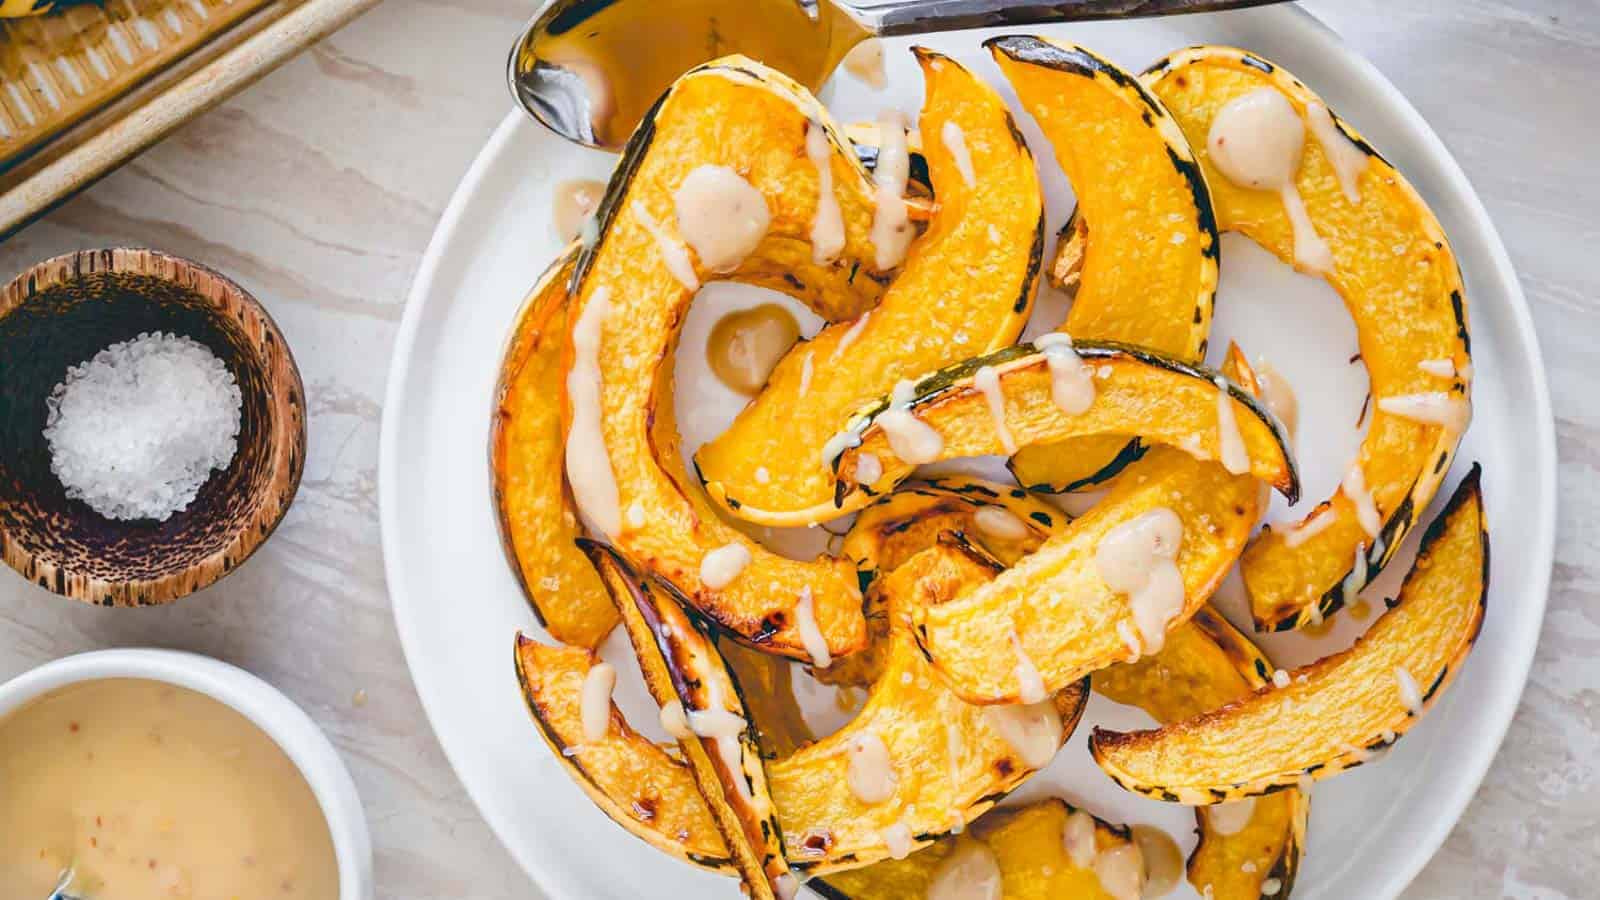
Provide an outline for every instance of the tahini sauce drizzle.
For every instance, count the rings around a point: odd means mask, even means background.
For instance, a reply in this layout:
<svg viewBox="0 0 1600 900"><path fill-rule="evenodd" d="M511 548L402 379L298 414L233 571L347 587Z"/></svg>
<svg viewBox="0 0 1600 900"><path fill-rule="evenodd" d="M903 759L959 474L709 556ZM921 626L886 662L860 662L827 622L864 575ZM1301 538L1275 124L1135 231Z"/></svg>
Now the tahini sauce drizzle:
<svg viewBox="0 0 1600 900"><path fill-rule="evenodd" d="M1182 576L1175 562L1183 537L1183 523L1177 514L1168 507L1157 507L1114 528L1103 537L1096 549L1095 562L1101 578L1114 592L1127 595L1131 615L1144 653L1158 652L1164 644L1167 626L1184 609L1185 591Z"/></svg>
<svg viewBox="0 0 1600 900"><path fill-rule="evenodd" d="M842 61L842 65L851 75L865 83L874 90L883 90L887 84L885 68L885 54L882 42L876 38L867 38L850 49Z"/></svg>
<svg viewBox="0 0 1600 900"><path fill-rule="evenodd" d="M1215 833L1223 835L1232 835L1242 831L1249 823L1255 810L1255 798L1249 797L1240 800L1222 803L1207 807L1205 811L1206 820Z"/></svg>
<svg viewBox="0 0 1600 900"><path fill-rule="evenodd" d="M705 586L714 590L720 590L728 585L739 576L752 559L749 549L740 542L731 542L707 553L702 559L699 571L700 579Z"/></svg>
<svg viewBox="0 0 1600 900"><path fill-rule="evenodd" d="M1436 391L1393 396L1380 399L1377 406L1380 410L1418 423L1442 426L1452 433L1458 434L1464 431L1470 419L1470 404L1462 394L1445 391Z"/></svg>
<svg viewBox="0 0 1600 900"><path fill-rule="evenodd" d="M1317 140L1335 172L1345 196L1352 205L1360 201L1359 178L1370 162L1370 156L1350 139L1338 126L1326 105L1318 101L1307 103L1306 116L1312 133Z"/></svg>
<svg viewBox="0 0 1600 900"><path fill-rule="evenodd" d="M813 121L808 124L806 139L807 156L814 166L818 177L818 201L810 232L813 262L819 265L831 262L838 257L845 243L844 225L840 206L834 191L834 180L831 165L831 148L826 130L820 123Z"/></svg>
<svg viewBox="0 0 1600 900"><path fill-rule="evenodd" d="M1350 467L1341 483L1341 491L1354 505L1360 525L1369 536L1376 537L1381 527L1380 515L1373 498L1365 483L1364 474L1358 458Z"/></svg>
<svg viewBox="0 0 1600 900"><path fill-rule="evenodd" d="M1292 549L1297 547L1319 534L1337 521L1337 515L1331 506L1320 511L1300 525L1286 529L1283 533L1283 539L1285 546Z"/></svg>
<svg viewBox="0 0 1600 900"><path fill-rule="evenodd" d="M690 172L674 193L673 197L679 232L707 269L722 274L734 272L758 246L770 228L770 214L764 196L744 178L727 166L701 165Z"/></svg>
<svg viewBox="0 0 1600 900"><path fill-rule="evenodd" d="M1218 112L1208 133L1207 149L1220 174L1239 186L1256 190L1278 191L1293 230L1295 264L1299 269L1322 275L1332 270L1334 262L1329 245L1316 233L1295 181L1304 148L1305 125L1288 99L1276 89L1262 88L1233 99Z"/></svg>
<svg viewBox="0 0 1600 900"><path fill-rule="evenodd" d="M1009 638L1016 661L1014 669L1018 684L1018 698L1024 704L1034 704L1043 701L1046 696L1045 685L1036 666L1023 647L1017 632L1013 629L1010 633Z"/></svg>
<svg viewBox="0 0 1600 900"><path fill-rule="evenodd" d="M699 289L700 283L685 244L669 233L663 225L651 215L640 201L635 200L632 205L632 210L642 225L655 241L658 251L669 271L684 288L692 292Z"/></svg>
<svg viewBox="0 0 1600 900"><path fill-rule="evenodd" d="M553 225L558 236L564 241L570 241L580 236L585 224L592 216L604 195L606 183L591 179L570 179L556 185L552 211Z"/></svg>
<svg viewBox="0 0 1600 900"><path fill-rule="evenodd" d="M984 843L973 841L962 845L939 864L927 889L926 900L1001 900L1003 895L1001 874L995 854Z"/></svg>
<svg viewBox="0 0 1600 900"><path fill-rule="evenodd" d="M571 415L571 424L565 449L566 474L577 506L602 537L610 538L620 533L621 521L619 491L603 436L600 405L601 381L598 360L603 324L610 311L609 290L603 286L596 289L582 308L572 331L574 359L566 384Z"/></svg>
<svg viewBox="0 0 1600 900"><path fill-rule="evenodd" d="M1056 332L1043 335L1033 341L1034 345L1045 358L1051 376L1052 400L1061 411L1068 415L1079 415L1086 411L1093 403L1096 391L1091 370L1085 365L1073 346L1070 336L1064 333Z"/></svg>
<svg viewBox="0 0 1600 900"><path fill-rule="evenodd" d="M905 130L897 116L891 114L880 117L879 128L881 144L874 173L876 187L874 219L871 232L875 253L875 267L881 272L886 272L896 267L903 261L913 234L904 195L909 175L909 155Z"/></svg>
<svg viewBox="0 0 1600 900"><path fill-rule="evenodd" d="M1250 470L1250 460L1239 430L1235 412L1227 381L1220 376L1213 381L1218 389L1217 408L1219 459L1224 468L1233 475L1244 474Z"/></svg>
<svg viewBox="0 0 1600 900"><path fill-rule="evenodd" d="M848 760L846 776L847 785L854 796L863 803L870 804L882 803L892 797L897 780L888 749L876 732L866 731L854 737L847 748Z"/></svg>
<svg viewBox="0 0 1600 900"><path fill-rule="evenodd" d="M1006 423L1005 401L998 372L991 366L986 365L979 368L974 377L974 384L984 396L989 410L995 431L1005 453L1010 456L1016 453L1017 446L1013 436Z"/></svg>
<svg viewBox="0 0 1600 900"><path fill-rule="evenodd" d="M964 182L969 187L975 185L976 177L972 158L962 128L953 120L947 120L941 128L941 138L946 148L951 155Z"/></svg>
<svg viewBox="0 0 1600 900"><path fill-rule="evenodd" d="M1041 769L1052 760L1061 745L1063 724L1053 701L1045 700L1037 703L1026 705L991 705L982 707L989 726L1013 749L1024 765L1031 769Z"/></svg>
<svg viewBox="0 0 1600 900"><path fill-rule="evenodd" d="M611 700L617 679L616 669L608 663L596 662L587 672L580 693L580 718L585 741L593 743L602 740L609 731Z"/></svg>
<svg viewBox="0 0 1600 900"><path fill-rule="evenodd" d="M832 659L826 640L821 631L815 615L813 594L810 585L802 586L796 607L797 629L803 647L811 658L813 665L819 668L825 668L831 665Z"/></svg>
<svg viewBox="0 0 1600 900"><path fill-rule="evenodd" d="M1024 521L1010 510L996 506L983 506L974 511L973 522L981 533L1000 540L1018 541L1026 539L1030 535L1030 530Z"/></svg>
<svg viewBox="0 0 1600 900"><path fill-rule="evenodd" d="M1423 708L1423 701L1418 684L1410 672L1405 667L1397 667L1394 672L1399 698L1403 706L1414 716L1420 715Z"/></svg>

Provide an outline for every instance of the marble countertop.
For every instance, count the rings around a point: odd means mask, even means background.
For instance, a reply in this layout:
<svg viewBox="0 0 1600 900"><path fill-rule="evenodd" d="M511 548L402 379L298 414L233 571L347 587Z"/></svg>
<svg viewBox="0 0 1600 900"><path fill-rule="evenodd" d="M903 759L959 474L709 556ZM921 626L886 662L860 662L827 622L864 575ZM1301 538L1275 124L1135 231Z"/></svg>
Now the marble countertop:
<svg viewBox="0 0 1600 900"><path fill-rule="evenodd" d="M0 681L57 656L109 646L152 645L193 650L234 662L269 679L306 708L345 755L361 790L373 831L379 897L396 899L525 897L534 891L476 814L428 730L399 649L384 588L376 493L379 422L389 354L413 272L451 190L509 104L501 79L504 48L535 4L502 0L391 0L0 245L0 277L57 253L91 246L148 245L200 260L231 274L266 303L295 349L309 397L310 453L299 498L281 528L249 564L201 598L131 615L115 615L55 598L6 571L0 575ZM1572 898L1594 896L1600 877L1600 663L1600 403L1600 369L1593 343L1600 332L1600 268L1591 263L1600 235L1600 180L1592 167L1600 120L1589 75L1600 68L1600 16L1591 0L1315 0L1305 3L1391 78L1438 131L1483 196L1521 274L1546 356L1557 418L1562 493L1552 594L1538 657L1517 716L1485 784L1446 844L1406 895L1421 898Z"/></svg>

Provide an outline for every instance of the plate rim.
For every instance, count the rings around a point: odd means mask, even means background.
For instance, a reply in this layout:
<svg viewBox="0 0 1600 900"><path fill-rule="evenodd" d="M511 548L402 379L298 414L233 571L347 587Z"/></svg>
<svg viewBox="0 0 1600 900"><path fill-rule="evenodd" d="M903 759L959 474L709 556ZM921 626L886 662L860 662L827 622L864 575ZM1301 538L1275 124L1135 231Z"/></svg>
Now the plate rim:
<svg viewBox="0 0 1600 900"><path fill-rule="evenodd" d="M1397 897L1437 853L1480 788L1505 739L1523 695L1537 650L1547 605L1554 555L1557 508L1556 486L1558 466L1554 418L1544 358L1527 299L1497 225L1454 155L1407 97L1369 60L1318 18L1295 4L1252 9L1249 13L1317 43L1341 57L1347 76L1386 99L1404 126L1435 162L1449 195L1463 202L1467 216L1482 223L1487 253L1486 268L1506 299L1516 333L1510 336L1526 352L1530 365L1535 446L1529 456L1539 460L1536 504L1543 513L1535 516L1530 555L1535 577L1518 592L1529 599L1514 621L1533 632L1520 638L1508 670L1516 676L1491 682L1502 686L1482 700L1493 706L1487 740L1478 741L1465 755L1461 778L1440 799L1441 814L1428 821L1422 833L1409 836L1416 851L1379 878L1375 896ZM387 371L379 443L379 519L386 580L391 610L409 675L431 732L474 808L507 853L540 891L553 898L583 894L571 877L548 865L532 868L506 838L504 824L489 816L480 793L463 775L456 753L437 728L434 704L418 678L414 660L424 655L420 639L401 611L409 601L398 567L398 486L394 477L400 453L398 428L420 324L446 252L489 171L520 127L538 127L524 120L524 112L513 107L497 125L460 180L430 238L409 291Z"/></svg>

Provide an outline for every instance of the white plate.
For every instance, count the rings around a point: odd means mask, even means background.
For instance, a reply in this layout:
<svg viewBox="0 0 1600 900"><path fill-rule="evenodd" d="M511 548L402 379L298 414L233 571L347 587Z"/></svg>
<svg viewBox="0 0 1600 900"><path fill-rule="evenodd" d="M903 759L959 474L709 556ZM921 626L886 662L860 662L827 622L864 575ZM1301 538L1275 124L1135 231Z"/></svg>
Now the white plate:
<svg viewBox="0 0 1600 900"><path fill-rule="evenodd" d="M395 350L383 425L380 487L384 548L397 625L424 707L448 757L492 828L543 890L555 897L735 896L733 884L669 860L609 822L568 779L542 744L523 706L510 664L514 631L539 631L502 557L491 512L485 460L491 389L508 327L525 290L559 248L549 225L553 184L565 178L606 175L612 158L562 143L514 112L499 128L458 187L420 267ZM1552 419L1538 347L1519 285L1495 229L1456 163L1405 99L1375 70L1311 17L1287 6L1238 13L1035 29L1086 44L1135 70L1177 47L1207 41L1245 46L1289 67L1360 128L1418 186L1446 227L1466 275L1474 338L1476 416L1447 489L1471 460L1482 460L1495 549L1489 615L1472 659L1446 699L1386 760L1319 786L1297 898L1394 897L1442 842L1482 778L1512 716L1535 648L1552 561L1555 460ZM1250 353L1270 357L1300 389L1303 413L1301 456L1310 503L1330 493L1360 436L1353 424L1366 387L1362 370L1345 362L1355 348L1354 331L1327 285L1288 271L1243 238L1225 238L1214 355L1234 336ZM1116 790L1088 758L1081 732L1052 767L1019 795L1060 791L1115 819L1161 825L1187 846L1193 841L1189 811ZM824 95L843 120L869 118L888 105L915 114L921 85L902 41L889 46L891 89L875 95L843 75ZM683 345L681 385L705 384L696 346L716 309L751 302L751 288L719 285L696 303ZM687 452L725 423L739 403L707 388L681 392ZM1345 644L1354 625L1345 615L1333 635L1319 642L1292 635L1262 641L1283 664L1301 663ZM1070 208L1070 191L1028 116L1018 116L1040 163L1054 227ZM923 38L1005 89L978 32ZM1095 698L1086 722L1141 725L1143 714ZM621 698L626 710L651 711L637 686ZM1371 592L1391 591L1406 555ZM1060 308L1046 296L1040 306L1052 323Z"/></svg>

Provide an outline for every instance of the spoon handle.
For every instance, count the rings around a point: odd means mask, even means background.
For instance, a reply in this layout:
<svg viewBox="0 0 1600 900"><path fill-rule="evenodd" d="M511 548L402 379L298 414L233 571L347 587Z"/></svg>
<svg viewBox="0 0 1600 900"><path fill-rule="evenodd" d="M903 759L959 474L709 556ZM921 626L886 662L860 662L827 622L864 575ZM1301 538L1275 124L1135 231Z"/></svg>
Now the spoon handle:
<svg viewBox="0 0 1600 900"><path fill-rule="evenodd" d="M837 4L850 10L854 19L873 33L883 37L983 27L1023 25L1051 22L1138 18L1234 9L1278 3L1285 0L836 0Z"/></svg>

